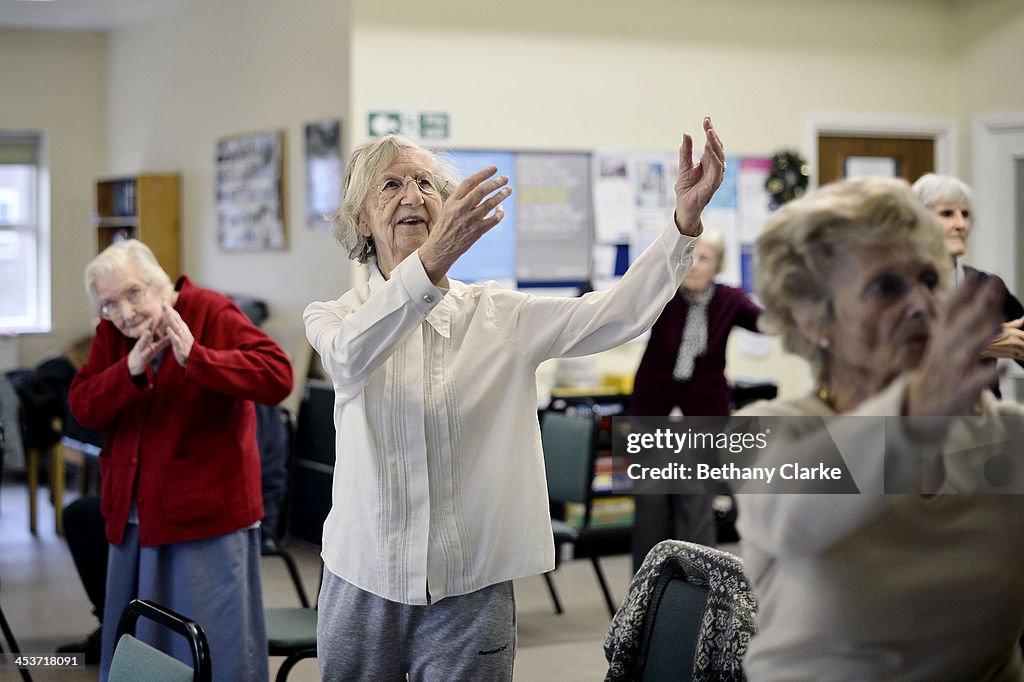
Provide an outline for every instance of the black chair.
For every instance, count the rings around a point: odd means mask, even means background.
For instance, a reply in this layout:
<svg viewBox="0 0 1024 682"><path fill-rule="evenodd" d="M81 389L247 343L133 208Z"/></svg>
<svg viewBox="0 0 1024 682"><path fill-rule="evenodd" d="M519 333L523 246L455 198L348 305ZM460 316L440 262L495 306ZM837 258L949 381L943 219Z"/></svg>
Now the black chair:
<svg viewBox="0 0 1024 682"><path fill-rule="evenodd" d="M269 607L264 610L268 644L268 656L285 656L275 678L276 682L284 682L292 669L300 660L317 657L316 639L317 631L317 609L304 604L298 607ZM301 601L304 597L304 592L298 592ZM321 579L323 569L321 563Z"/></svg>
<svg viewBox="0 0 1024 682"><path fill-rule="evenodd" d="M5 616L1 605L0 608L0 631L1 629L11 654L15 656L22 653L17 643L12 630ZM26 668L20 668L19 671L23 679L27 682L31 682L32 678ZM2 448L3 441L2 440L3 434L0 428L0 448ZM3 649L0 649L1 654Z"/></svg>
<svg viewBox="0 0 1024 682"><path fill-rule="evenodd" d="M286 490L279 514L273 526L262 528L261 556L273 556L279 558L284 564L294 585L302 607L308 608L310 604L295 559L286 548L289 538L288 530L292 503L292 496L291 492L294 488L294 472L296 429L296 419L293 412L279 405L276 410L283 424L286 434L286 460L285 464Z"/></svg>
<svg viewBox="0 0 1024 682"><path fill-rule="evenodd" d="M204 632L199 624L153 601L136 599L130 602L123 612L117 628L116 643L108 678L109 682L137 682L142 679L148 682L211 682L211 664L209 646ZM181 635L188 641L193 661L191 667L134 637L137 622L141 616Z"/></svg>
<svg viewBox="0 0 1024 682"><path fill-rule="evenodd" d="M287 429L287 491L276 526L264 538L261 550L263 556L279 557L284 563L295 588L300 607L269 607L264 610L269 656L282 656L287 657L279 669L275 679L280 682L285 680L293 667L301 660L316 657L316 608L309 600L294 557L286 548L290 536L288 531L295 487L293 472L294 468L296 444L296 418L289 410L281 407L281 416Z"/></svg>
<svg viewBox="0 0 1024 682"><path fill-rule="evenodd" d="M632 580L622 605L615 615L604 644L606 658L610 665L605 681L643 680L648 682L688 680L743 680L742 659L756 630L754 620L757 604L739 558L729 553L698 544L667 539L653 548Z"/></svg>
<svg viewBox="0 0 1024 682"><path fill-rule="evenodd" d="M582 524L578 528L562 520L552 519L552 528L556 557L556 571L562 546L570 544L588 554L610 615L614 615L616 608L600 563L598 548L593 540L603 535L602 530L592 527L592 512L596 422L592 417L570 416L561 412L550 411L543 414L541 433L549 500L554 504L579 503L584 507ZM556 613L561 614L563 610L551 575L553 571L543 574L554 604Z"/></svg>

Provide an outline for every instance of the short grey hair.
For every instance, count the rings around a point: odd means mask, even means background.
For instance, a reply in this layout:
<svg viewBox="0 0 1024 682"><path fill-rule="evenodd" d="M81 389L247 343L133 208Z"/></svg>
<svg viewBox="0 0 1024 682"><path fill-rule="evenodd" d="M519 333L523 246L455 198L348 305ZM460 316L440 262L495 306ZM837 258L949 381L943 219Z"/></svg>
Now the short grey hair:
<svg viewBox="0 0 1024 682"><path fill-rule="evenodd" d="M96 291L96 282L99 278L123 271L129 267L134 267L136 274L148 285L154 287L162 292L171 290L173 286L171 279L159 264L156 258L148 246L136 239L129 239L113 243L107 247L86 266L84 276L85 288L97 312L100 304Z"/></svg>
<svg viewBox="0 0 1024 682"><path fill-rule="evenodd" d="M966 183L955 177L931 173L927 173L919 178L912 186L913 193L924 206L932 210L935 205L942 203L949 204L965 204L969 210L973 210L971 189Z"/></svg>
<svg viewBox="0 0 1024 682"><path fill-rule="evenodd" d="M332 233L350 259L365 264L376 262L376 250L372 238L362 234L359 229L360 222L364 217L366 201L370 194L374 178L391 165L400 152L405 149L412 149L424 152L432 161L433 167L427 169L443 181L439 194L443 202L452 194L458 181L458 174L454 166L443 154L425 149L408 138L394 134L388 135L361 146L353 152L346 170L343 201L339 209L332 217Z"/></svg>

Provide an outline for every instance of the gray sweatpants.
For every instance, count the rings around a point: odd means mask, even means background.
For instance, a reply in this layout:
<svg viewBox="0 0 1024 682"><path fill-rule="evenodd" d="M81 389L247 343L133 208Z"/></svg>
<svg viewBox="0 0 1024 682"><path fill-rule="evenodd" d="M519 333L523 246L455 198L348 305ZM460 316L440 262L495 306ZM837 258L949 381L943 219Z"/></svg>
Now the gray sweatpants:
<svg viewBox="0 0 1024 682"><path fill-rule="evenodd" d="M318 660L322 681L370 680L386 682L393 680L432 681L456 682L462 680L511 681L516 647L515 599L511 580L464 595L448 597L429 605L408 605L390 601L360 589L325 569L318 604Z"/></svg>

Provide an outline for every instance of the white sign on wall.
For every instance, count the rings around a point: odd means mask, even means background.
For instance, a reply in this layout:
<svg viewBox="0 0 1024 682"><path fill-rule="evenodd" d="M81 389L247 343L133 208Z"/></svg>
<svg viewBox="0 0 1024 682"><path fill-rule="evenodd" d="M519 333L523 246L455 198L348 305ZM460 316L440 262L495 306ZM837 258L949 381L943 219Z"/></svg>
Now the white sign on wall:
<svg viewBox="0 0 1024 682"><path fill-rule="evenodd" d="M367 116L367 135L372 138L380 137L394 133L400 134L417 142L428 143L447 142L451 137L451 116L449 112L408 110L370 110Z"/></svg>

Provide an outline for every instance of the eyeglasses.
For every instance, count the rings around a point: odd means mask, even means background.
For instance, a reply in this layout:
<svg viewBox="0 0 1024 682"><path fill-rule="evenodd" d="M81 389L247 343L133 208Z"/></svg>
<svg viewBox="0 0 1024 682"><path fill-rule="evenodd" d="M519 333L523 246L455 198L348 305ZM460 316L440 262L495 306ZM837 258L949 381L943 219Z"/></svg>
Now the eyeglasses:
<svg viewBox="0 0 1024 682"><path fill-rule="evenodd" d="M443 191L447 185L447 180L438 177L425 171L412 177L400 177L394 176L386 178L383 183L376 187L379 196L385 201L389 201L397 196L405 194L410 181L414 183L421 194L428 196L436 195Z"/></svg>
<svg viewBox="0 0 1024 682"><path fill-rule="evenodd" d="M125 295L118 299L105 301L100 304L100 313L103 318L109 320L122 319L122 307L125 302L133 308L136 308L145 298L148 292L149 285L142 287L136 286L130 289Z"/></svg>

